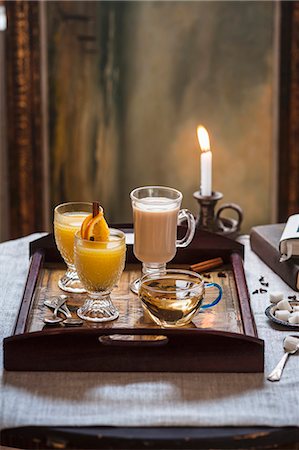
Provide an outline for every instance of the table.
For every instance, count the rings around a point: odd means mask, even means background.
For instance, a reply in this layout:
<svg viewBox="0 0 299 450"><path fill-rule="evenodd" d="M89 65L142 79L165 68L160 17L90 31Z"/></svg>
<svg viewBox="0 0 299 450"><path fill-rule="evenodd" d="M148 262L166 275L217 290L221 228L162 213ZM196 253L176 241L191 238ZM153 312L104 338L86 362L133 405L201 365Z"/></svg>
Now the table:
<svg viewBox="0 0 299 450"><path fill-rule="evenodd" d="M281 381L277 383L267 382L266 377L283 354L282 341L288 332L278 328L265 317L264 311L269 302L268 293L251 295L251 302L259 334L265 341L265 374L219 374L189 373L176 374L162 373L117 373L57 373L1 372L1 417L2 440L5 445L20 445L16 442L9 442L10 438L21 436L28 442L28 434L34 432L37 449L39 439L45 446L45 436L62 446L67 440L70 447L72 439L80 443L80 448L84 448L84 442L94 448L94 436L101 434L102 438L95 437L100 448L141 448L158 448L163 442L163 448L206 448L206 444L215 448L242 448L252 447L253 433L256 439L254 445L272 445L279 442L287 444L299 441L298 427L299 421L299 358L297 354L290 358ZM0 320L2 338L10 335L19 305L28 267L28 242L42 235L36 234L0 245L0 268L1 306L3 313ZM256 289L259 277L263 275L270 285L269 290L282 290L287 296L295 294L250 249L248 237L242 237L245 248L245 269L250 293ZM13 428L15 432L4 431ZM3 364L0 354L1 369Z"/></svg>

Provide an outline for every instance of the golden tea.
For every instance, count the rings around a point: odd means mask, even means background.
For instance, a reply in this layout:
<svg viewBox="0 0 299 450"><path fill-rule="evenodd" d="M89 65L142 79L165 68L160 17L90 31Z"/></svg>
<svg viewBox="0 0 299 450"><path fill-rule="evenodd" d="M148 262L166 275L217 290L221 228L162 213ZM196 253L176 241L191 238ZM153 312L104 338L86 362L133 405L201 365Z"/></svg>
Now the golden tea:
<svg viewBox="0 0 299 450"><path fill-rule="evenodd" d="M154 279L144 280L141 284L139 296L145 309L153 320L160 325L165 326L181 326L187 324L192 318L200 306L203 298L204 292L203 283L199 280L193 280L186 276L178 279L173 276L160 276Z"/></svg>
<svg viewBox="0 0 299 450"><path fill-rule="evenodd" d="M154 322L163 327L177 327L187 325L200 308L206 309L215 305L219 302L222 296L222 289L217 283L211 283L205 284L200 275L191 271L175 269L168 269L161 274L158 272L153 272L142 277L139 292L139 297L145 310ZM219 291L218 296L211 304L203 304L205 288L216 287Z"/></svg>

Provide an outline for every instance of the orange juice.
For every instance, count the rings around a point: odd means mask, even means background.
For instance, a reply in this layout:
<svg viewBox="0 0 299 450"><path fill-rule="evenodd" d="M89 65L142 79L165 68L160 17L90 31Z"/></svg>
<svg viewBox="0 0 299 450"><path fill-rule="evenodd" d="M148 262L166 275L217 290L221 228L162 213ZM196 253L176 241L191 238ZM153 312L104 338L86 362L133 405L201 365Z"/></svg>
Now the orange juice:
<svg viewBox="0 0 299 450"><path fill-rule="evenodd" d="M125 237L116 230L110 229L110 235L108 241L104 242L98 241L90 241L80 238L79 233L76 234L75 255L75 262L77 273L82 284L88 292L96 292L111 291L119 279L124 268L126 250L125 241Z"/></svg>
<svg viewBox="0 0 299 450"><path fill-rule="evenodd" d="M54 221L54 233L57 246L63 258L68 265L74 265L74 237L76 232L80 230L83 221L90 212L78 211L73 212L66 212L58 216Z"/></svg>

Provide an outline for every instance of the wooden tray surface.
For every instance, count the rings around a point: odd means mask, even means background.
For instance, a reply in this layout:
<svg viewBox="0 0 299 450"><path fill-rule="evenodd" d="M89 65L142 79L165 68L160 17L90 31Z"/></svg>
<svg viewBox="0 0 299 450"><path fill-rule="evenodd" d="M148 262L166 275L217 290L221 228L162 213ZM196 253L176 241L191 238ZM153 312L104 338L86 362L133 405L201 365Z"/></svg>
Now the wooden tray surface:
<svg viewBox="0 0 299 450"><path fill-rule="evenodd" d="M128 245L126 268L118 286L112 293L112 299L121 314L117 320L103 324L84 323L81 328L69 328L59 325L55 327L45 325L43 319L50 311L43 303L45 299L63 292L57 287L57 281L65 269L58 254L51 234L34 242L31 247L32 258L22 302L13 335L4 340L4 365L6 370L81 371L149 371L186 372L190 371L213 372L262 372L264 365L264 342L258 338L249 300L248 291L241 257L243 250L241 245L228 239L208 233L198 232L192 246L179 252L172 266L188 268L190 264L216 255L224 258L226 265L219 270L211 271L204 279L208 282L216 282L223 287L223 298L216 306L196 315L191 323L186 327L171 329L163 329L152 322L144 312L138 297L129 290L129 282L140 275L140 267L133 255L132 245ZM68 305L74 316L77 308L86 299L86 294L68 294ZM211 251L198 245L203 239L203 235L210 240ZM206 293L207 302L215 298L216 290L210 288ZM123 227L124 231L131 232L131 227Z"/></svg>
<svg viewBox="0 0 299 450"><path fill-rule="evenodd" d="M232 270L226 269L224 273L226 278L218 276L219 271L210 272L210 278L205 278L207 282L216 282L222 286L223 292L223 298L216 306L196 315L192 322L187 328L214 329L239 333L243 333L243 327L234 277ZM122 328L126 329L135 328L153 328L160 329L144 312L141 303L136 295L131 292L129 288L129 283L140 276L140 267L132 264L128 264L124 272L117 288L112 292L111 297L114 304L119 310L120 314L117 320L97 325L97 328ZM37 287L36 288L32 306L29 313L25 329L25 333L47 330L53 327L45 325L43 318L51 315L51 310L44 306L44 301L52 296L61 294L61 291L57 285L59 279L65 271L65 267L61 264L50 263L41 269ZM68 294L67 304L74 317L76 317L75 311L83 303L86 298L86 294ZM216 288L207 289L206 298L207 303L212 302L218 293ZM190 266L182 265L170 265L171 268L177 267L188 269ZM85 322L83 327L88 327L95 328L94 324ZM60 324L57 328L61 329Z"/></svg>

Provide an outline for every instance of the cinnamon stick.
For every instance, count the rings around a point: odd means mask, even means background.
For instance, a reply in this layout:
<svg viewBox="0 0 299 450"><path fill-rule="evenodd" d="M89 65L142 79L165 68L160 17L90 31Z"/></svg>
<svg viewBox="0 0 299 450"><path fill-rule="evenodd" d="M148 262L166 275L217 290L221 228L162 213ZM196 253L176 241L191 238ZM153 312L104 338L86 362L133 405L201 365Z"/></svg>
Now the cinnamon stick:
<svg viewBox="0 0 299 450"><path fill-rule="evenodd" d="M204 272L220 266L223 264L223 260L221 257L217 257L209 260L203 261L199 263L194 264L190 266L190 269L196 272Z"/></svg>
<svg viewBox="0 0 299 450"><path fill-rule="evenodd" d="M98 201L94 201L92 205L93 205L93 217L96 217L99 213L100 207L100 203Z"/></svg>

